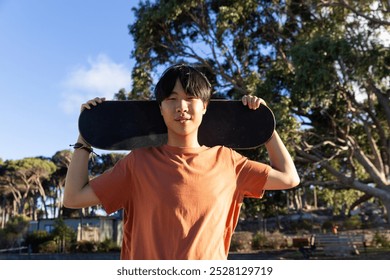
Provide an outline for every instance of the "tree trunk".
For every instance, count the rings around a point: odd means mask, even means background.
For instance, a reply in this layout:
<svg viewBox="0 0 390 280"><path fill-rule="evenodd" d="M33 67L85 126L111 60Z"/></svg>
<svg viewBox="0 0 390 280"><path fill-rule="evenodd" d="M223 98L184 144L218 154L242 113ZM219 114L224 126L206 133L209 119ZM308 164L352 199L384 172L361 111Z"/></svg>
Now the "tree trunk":
<svg viewBox="0 0 390 280"><path fill-rule="evenodd" d="M385 213L384 214L386 218L388 223L387 222L387 227L390 227L390 199L383 199L381 200L383 204L385 209Z"/></svg>

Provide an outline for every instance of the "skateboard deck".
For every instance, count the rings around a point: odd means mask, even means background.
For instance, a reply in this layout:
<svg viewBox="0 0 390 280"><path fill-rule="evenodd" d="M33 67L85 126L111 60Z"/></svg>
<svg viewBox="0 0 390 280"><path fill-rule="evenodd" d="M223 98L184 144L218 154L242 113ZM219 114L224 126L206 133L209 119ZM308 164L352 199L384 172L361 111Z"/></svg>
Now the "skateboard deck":
<svg viewBox="0 0 390 280"><path fill-rule="evenodd" d="M163 145L167 143L167 129L160 111L158 103L154 101L105 101L89 110L82 111L79 118L79 131L83 138L93 147L104 150L131 150L139 148ZM272 135L275 128L275 120L272 112L267 106L262 105L256 110L251 110L240 101L212 100L209 104L198 133L198 140L201 145L211 146L221 145L235 149L249 149L258 147L267 142Z"/></svg>

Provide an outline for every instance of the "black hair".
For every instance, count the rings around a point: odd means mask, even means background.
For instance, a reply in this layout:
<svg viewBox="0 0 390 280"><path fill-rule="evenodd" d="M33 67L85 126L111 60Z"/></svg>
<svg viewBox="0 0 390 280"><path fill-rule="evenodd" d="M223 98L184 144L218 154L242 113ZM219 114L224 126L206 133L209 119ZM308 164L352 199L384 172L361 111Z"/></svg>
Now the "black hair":
<svg viewBox="0 0 390 280"><path fill-rule="evenodd" d="M181 83L187 95L194 96L201 99L204 102L208 103L211 97L211 86L208 80L205 75L194 67L184 64L177 64L172 66L165 70L160 79L156 85L154 90L154 94L158 103L161 104L162 101L170 96L178 78Z"/></svg>

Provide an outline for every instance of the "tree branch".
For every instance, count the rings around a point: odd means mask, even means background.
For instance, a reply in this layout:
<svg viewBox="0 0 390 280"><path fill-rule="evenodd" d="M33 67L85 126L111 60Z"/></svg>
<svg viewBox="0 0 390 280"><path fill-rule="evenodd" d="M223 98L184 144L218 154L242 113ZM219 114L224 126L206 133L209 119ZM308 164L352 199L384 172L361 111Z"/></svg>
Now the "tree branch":
<svg viewBox="0 0 390 280"><path fill-rule="evenodd" d="M324 168L337 179L338 184L344 184L346 188L352 188L367 193L376 197L387 196L390 200L390 193L385 189L377 188L349 177L340 171L337 170L329 164L329 162L323 160L319 157L306 153L301 150L297 150L297 154L310 161L314 163L320 163L322 168ZM325 182L321 184L327 184Z"/></svg>
<svg viewBox="0 0 390 280"><path fill-rule="evenodd" d="M386 97L375 85L374 81L370 78L371 79L368 79L366 83L366 87L369 91L374 93L379 103L383 109L385 113L388 126L390 127L390 107L389 96Z"/></svg>
<svg viewBox="0 0 390 280"><path fill-rule="evenodd" d="M373 16L369 16L351 6L348 2L344 0L334 1L321 0L322 5L321 3L319 6L328 7L341 7L345 8L349 10L358 16L362 17L373 23L381 25L390 25L390 22ZM387 11L383 11L384 15Z"/></svg>
<svg viewBox="0 0 390 280"><path fill-rule="evenodd" d="M362 166L363 166L367 173L369 173L374 182L376 183L378 187L383 187L387 186L386 179L383 173L379 172L375 165L372 163L359 146L356 141L352 136L348 136L348 139L350 144L353 149L355 157Z"/></svg>

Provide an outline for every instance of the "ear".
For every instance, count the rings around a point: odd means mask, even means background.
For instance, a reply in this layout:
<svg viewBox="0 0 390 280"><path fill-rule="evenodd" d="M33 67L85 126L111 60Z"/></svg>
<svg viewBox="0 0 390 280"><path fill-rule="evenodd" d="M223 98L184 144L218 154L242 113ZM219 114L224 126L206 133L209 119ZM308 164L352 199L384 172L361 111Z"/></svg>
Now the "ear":
<svg viewBox="0 0 390 280"><path fill-rule="evenodd" d="M203 115L206 113L209 102L203 102L203 106L204 104L203 109Z"/></svg>

